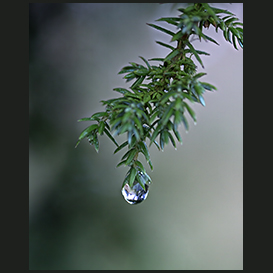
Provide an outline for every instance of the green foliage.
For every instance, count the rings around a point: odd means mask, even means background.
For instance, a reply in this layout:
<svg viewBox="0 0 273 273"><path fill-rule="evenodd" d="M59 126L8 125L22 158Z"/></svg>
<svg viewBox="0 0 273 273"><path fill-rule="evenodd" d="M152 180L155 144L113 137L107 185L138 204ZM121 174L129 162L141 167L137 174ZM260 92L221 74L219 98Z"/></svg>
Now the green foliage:
<svg viewBox="0 0 273 273"><path fill-rule="evenodd" d="M204 95L205 91L212 91L217 89L211 84L199 80L207 73L197 73L197 66L192 59L192 55L202 67L204 67L201 56L210 54L196 49L189 40L192 35L196 36L201 40L208 41L218 45L217 41L205 34L205 29L212 25L216 31L222 30L225 40L229 42L238 50L238 45L243 49L243 24L229 11L212 7L206 3L194 3L185 8L179 8L180 15L176 17L161 18L157 20L178 27L176 33L155 24L147 24L153 28L171 36L171 42L177 42L177 47L159 41L155 42L171 50L165 58L153 58L148 61L143 57L139 56L145 65L131 62L120 70L118 74L124 74L123 78L128 82L133 81L129 89L121 88L114 88L114 90L122 95L118 98L102 101L106 111L96 113L89 117L80 119L79 121L92 121L97 122L83 130L76 145L85 137L98 153L99 147L98 136L105 133L117 147L114 154L128 147L117 167L124 165L130 168L125 177L123 185L127 183L132 186L136 178L144 190L145 183L150 183L151 179L142 164L138 159L139 154L143 155L152 170L153 168L148 147L154 144L161 151L170 141L176 149L176 140L182 144L182 139L179 133L178 128L181 123L188 131L189 125L186 116L186 112L196 123L196 114L187 102L205 104ZM116 142L116 136L127 133L127 140L120 145ZM151 65L149 61L161 61L157 66Z"/></svg>

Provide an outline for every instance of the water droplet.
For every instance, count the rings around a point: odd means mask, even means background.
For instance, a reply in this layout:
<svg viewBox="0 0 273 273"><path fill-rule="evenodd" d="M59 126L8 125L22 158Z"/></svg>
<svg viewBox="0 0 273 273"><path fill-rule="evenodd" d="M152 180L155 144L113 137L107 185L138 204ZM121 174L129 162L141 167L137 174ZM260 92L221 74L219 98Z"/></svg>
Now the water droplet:
<svg viewBox="0 0 273 273"><path fill-rule="evenodd" d="M146 199L148 195L149 191L149 185L147 181L145 184L145 191L140 184L136 179L133 184L132 189L127 182L122 188L121 192L125 200L126 201L130 204L136 204L140 203ZM138 175L142 178L142 182L145 178L142 172L139 172Z"/></svg>

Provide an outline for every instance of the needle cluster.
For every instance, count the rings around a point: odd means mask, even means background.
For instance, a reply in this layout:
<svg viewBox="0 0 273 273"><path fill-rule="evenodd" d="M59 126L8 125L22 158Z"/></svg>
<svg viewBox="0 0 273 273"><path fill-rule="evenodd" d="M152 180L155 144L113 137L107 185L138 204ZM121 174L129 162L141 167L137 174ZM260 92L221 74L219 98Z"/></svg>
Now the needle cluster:
<svg viewBox="0 0 273 273"><path fill-rule="evenodd" d="M177 128L182 124L188 131L189 125L185 115L187 113L196 123L196 116L189 103L199 103L205 107L204 92L216 90L216 87L199 79L207 73L197 73L197 64L192 59L193 55L200 66L204 67L201 56L209 53L196 49L190 41L191 36L197 37L200 41L205 40L218 45L217 41L205 34L205 30L212 26L217 32L221 30L225 39L238 49L238 45L243 49L243 24L229 11L212 7L206 3L194 3L185 8L179 8L180 15L176 17L161 18L157 20L173 25L178 29L176 33L155 24L147 24L153 28L171 36L170 45L156 40L159 45L166 47L172 51L164 58L154 58L147 60L141 56L142 64L131 62L120 70L119 74L123 74L126 82L133 82L129 89L121 88L113 88L121 95L117 98L101 101L106 110L94 114L89 117L80 119L79 121L92 121L96 122L81 132L76 147L84 137L92 144L98 153L99 147L98 136L105 134L112 140L117 147L113 152L126 151L117 166L124 165L130 167L124 179L123 185L127 184L131 187L136 179L145 190L145 184L149 184L151 180L139 158L142 153L152 170L153 169L148 146L155 145L160 151L170 142L176 149L176 140L182 144L182 139ZM127 134L127 140L120 145L115 138L122 134ZM152 65L150 61L159 61L158 66ZM176 46L171 45L176 41Z"/></svg>

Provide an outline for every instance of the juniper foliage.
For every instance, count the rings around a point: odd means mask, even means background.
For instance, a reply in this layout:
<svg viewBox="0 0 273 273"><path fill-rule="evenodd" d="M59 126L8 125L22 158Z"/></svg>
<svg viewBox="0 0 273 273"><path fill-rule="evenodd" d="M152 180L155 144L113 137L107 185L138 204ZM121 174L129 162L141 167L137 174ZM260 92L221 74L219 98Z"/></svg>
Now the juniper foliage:
<svg viewBox="0 0 273 273"><path fill-rule="evenodd" d="M105 134L116 146L114 153L125 151L117 167L124 165L129 167L122 185L127 184L131 187L136 179L145 190L145 183L150 183L151 179L140 160L138 155L143 154L151 169L153 168L149 150L150 145L155 145L159 150L163 150L165 146L170 143L176 148L176 141L183 143L178 128L182 123L187 131L190 126L186 118L186 112L196 123L196 116L189 103L199 103L205 107L205 101L203 96L206 91L213 91L217 88L211 84L200 80L206 73L197 73L197 66L192 57L194 56L200 66L204 67L201 56L209 53L196 49L190 41L191 36L196 37L201 41L205 40L218 45L217 41L205 34L205 30L212 26L216 32L222 31L225 40L232 44L235 49L243 48L243 25L235 15L229 11L213 7L206 3L195 3L183 8L178 8L180 14L176 17L165 17L157 20L177 27L177 32L173 32L158 25L149 23L149 26L172 37L169 45L158 40L156 43L171 50L165 58L153 58L148 60L140 56L142 63L129 62L129 65L123 67L118 74L124 74L125 82L133 82L129 89L121 88L112 89L121 95L116 98L102 101L102 105L106 107L104 111L95 113L89 117L83 118L77 121L95 122L81 132L76 147L82 139L87 139L94 147L97 152L99 151L99 136ZM119 145L116 139L117 135L127 134L127 140ZM159 61L158 66L151 65L150 61ZM175 41L177 46L172 46Z"/></svg>

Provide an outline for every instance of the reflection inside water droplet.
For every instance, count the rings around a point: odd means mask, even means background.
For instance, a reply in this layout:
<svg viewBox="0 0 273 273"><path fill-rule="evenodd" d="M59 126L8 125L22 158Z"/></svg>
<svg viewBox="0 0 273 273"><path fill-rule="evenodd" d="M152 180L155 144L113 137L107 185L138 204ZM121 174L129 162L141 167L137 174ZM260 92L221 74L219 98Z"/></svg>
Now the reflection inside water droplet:
<svg viewBox="0 0 273 273"><path fill-rule="evenodd" d="M146 199L148 195L149 191L149 187L148 182L145 178L147 178L142 174L144 173L139 172L138 174L141 178L144 183L144 179L146 180L145 187L145 191L140 184L137 180L137 178L134 182L132 188L130 187L128 183L125 184L122 189L121 192L125 200L126 201L130 204L136 204L140 203Z"/></svg>

